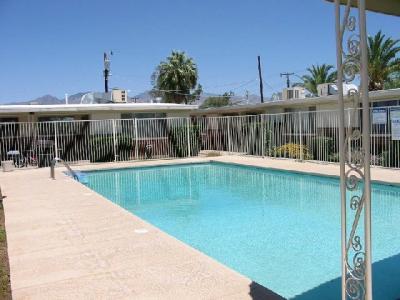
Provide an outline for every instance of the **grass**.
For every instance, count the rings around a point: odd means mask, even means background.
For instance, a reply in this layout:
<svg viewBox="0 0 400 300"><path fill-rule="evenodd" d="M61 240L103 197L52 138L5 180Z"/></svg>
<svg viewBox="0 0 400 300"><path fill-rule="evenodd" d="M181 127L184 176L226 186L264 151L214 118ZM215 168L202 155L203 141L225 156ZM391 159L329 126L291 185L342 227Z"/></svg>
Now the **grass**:
<svg viewBox="0 0 400 300"><path fill-rule="evenodd" d="M0 200L0 299L8 300L12 299L11 292L9 265L7 250L7 243L5 225L5 221L3 205Z"/></svg>

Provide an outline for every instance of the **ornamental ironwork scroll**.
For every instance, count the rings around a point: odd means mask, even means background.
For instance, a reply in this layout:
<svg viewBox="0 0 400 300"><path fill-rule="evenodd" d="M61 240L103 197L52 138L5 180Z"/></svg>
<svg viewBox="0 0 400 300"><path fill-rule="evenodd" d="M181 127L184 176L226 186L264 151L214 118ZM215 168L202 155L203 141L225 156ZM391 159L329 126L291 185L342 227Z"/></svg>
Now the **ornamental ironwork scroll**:
<svg viewBox="0 0 400 300"><path fill-rule="evenodd" d="M364 231L361 227L363 216L363 211L365 199L364 192L364 154L362 146L362 134L359 128L353 128L353 122L359 119L357 113L360 102L360 92L355 88L348 91L347 96L353 106L348 116L348 127L345 134L345 157L346 171L345 176L346 190L346 206L351 209L345 209L351 213L345 218L352 217L350 233L346 236L346 255L344 259L346 268L345 290L347 299L365 299L365 242L363 237ZM342 64L338 66L338 72L342 72L343 78L346 83L350 83L357 80L361 67L360 64L361 51L360 42L360 37L357 31L357 20L355 16L350 15L351 10L350 1L348 1L341 24L340 38L342 53Z"/></svg>

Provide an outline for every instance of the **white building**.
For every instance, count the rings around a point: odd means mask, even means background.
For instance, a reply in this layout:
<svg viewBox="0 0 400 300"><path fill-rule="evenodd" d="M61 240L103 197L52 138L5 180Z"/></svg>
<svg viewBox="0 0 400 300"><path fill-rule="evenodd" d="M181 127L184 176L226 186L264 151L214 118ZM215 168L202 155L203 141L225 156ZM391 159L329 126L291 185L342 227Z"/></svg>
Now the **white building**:
<svg viewBox="0 0 400 300"><path fill-rule="evenodd" d="M52 105L0 105L0 122L33 122L63 120L93 120L116 119L145 118L158 117L184 117L189 116L192 111L197 109L198 105L190 105L166 103L109 103L105 104L74 104Z"/></svg>

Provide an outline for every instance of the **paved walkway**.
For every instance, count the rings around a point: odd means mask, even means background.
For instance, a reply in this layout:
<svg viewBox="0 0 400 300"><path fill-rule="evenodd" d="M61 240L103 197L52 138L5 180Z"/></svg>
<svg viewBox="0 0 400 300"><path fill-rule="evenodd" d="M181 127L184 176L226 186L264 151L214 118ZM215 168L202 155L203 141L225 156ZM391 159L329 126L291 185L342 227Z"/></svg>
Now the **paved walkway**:
<svg viewBox="0 0 400 300"><path fill-rule="evenodd" d="M49 168L43 169L0 173L0 182L4 193L7 197L4 202L13 299L261 299L280 299L276 295L223 265L161 231L78 183L62 174L62 168L56 170L57 180L49 180ZM144 165L150 162L125 164L125 166Z"/></svg>
<svg viewBox="0 0 400 300"><path fill-rule="evenodd" d="M0 182L3 192L7 197L4 202L13 299L279 299L279 297L266 289L152 226L63 174L64 168L56 169L56 180L49 179L49 168L41 169L0 173ZM339 166L332 164L303 163L286 160L231 156L209 158L212 160L334 176L339 174ZM159 164L184 163L208 161L207 157L191 159L151 161L128 163L113 163L75 167L75 169L91 169L140 166ZM400 170L372 168L372 178L376 180L400 184Z"/></svg>

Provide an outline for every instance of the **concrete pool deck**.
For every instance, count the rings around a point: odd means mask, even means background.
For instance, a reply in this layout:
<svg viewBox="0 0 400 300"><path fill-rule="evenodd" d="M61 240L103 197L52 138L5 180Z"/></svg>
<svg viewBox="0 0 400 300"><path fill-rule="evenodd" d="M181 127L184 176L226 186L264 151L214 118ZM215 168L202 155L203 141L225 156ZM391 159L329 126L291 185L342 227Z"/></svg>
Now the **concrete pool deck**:
<svg viewBox="0 0 400 300"><path fill-rule="evenodd" d="M3 193L7 197L4 201L9 258L10 262L12 294L14 299L209 299L280 299L280 297L198 251L188 246L121 208L84 186L63 174L64 168L56 168L56 180L49 179L49 168L0 173L0 183ZM339 170L337 165L235 156L221 156L221 157L118 163L107 163L72 167L77 170L147 166L152 165L217 161L333 176L338 176ZM372 168L372 179L400 185L400 171L377 168Z"/></svg>

